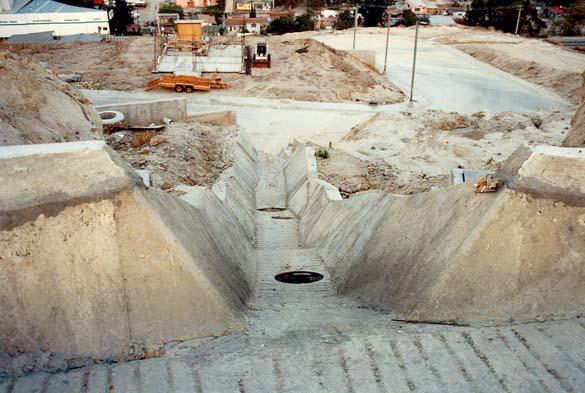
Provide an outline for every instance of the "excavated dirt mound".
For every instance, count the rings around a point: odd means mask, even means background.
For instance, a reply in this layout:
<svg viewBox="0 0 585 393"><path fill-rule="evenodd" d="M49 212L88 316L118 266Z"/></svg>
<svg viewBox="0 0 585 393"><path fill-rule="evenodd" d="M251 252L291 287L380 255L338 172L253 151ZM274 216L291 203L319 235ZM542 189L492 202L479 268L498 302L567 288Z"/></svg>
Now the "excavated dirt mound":
<svg viewBox="0 0 585 393"><path fill-rule="evenodd" d="M49 68L56 74L65 73L63 74L75 73L81 75L82 79L77 85L84 88L93 89L104 89L127 90L142 89L151 77L153 57L153 47L154 39L150 36L128 37L122 41L108 41L85 43L70 43L55 45L12 45L10 49L37 62L47 62Z"/></svg>
<svg viewBox="0 0 585 393"><path fill-rule="evenodd" d="M563 146L568 147L576 147L585 146L585 78L581 88L581 102L577 108L576 112L571 122L571 129L569 133L563 143Z"/></svg>
<svg viewBox="0 0 585 393"><path fill-rule="evenodd" d="M379 103L394 103L401 102L404 96L400 89L388 81L385 77L345 52L335 50L312 39L298 39L286 35L278 37L269 37L253 38L245 43L255 47L257 41L266 41L272 60L272 69L253 69L252 76L229 74L221 76L233 87L220 93L224 94L270 98L282 98L307 101L332 102L361 101L375 101Z"/></svg>
<svg viewBox="0 0 585 393"><path fill-rule="evenodd" d="M0 145L6 145L61 142L96 139L100 139L102 129L101 122L97 113L90 105L88 100L75 89L59 79L29 59L7 52L0 52Z"/></svg>

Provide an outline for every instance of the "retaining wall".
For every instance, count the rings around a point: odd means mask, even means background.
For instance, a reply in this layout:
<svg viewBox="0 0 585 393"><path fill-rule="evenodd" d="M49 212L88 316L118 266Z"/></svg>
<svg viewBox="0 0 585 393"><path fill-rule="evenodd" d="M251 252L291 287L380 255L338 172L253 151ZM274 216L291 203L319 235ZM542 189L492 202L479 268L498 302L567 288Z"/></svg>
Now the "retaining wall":
<svg viewBox="0 0 585 393"><path fill-rule="evenodd" d="M164 99L148 101L141 101L121 104L99 105L94 107L98 112L112 110L121 112L125 115L126 123L131 126L145 126L153 123L157 124L161 124L164 118L169 118L174 121L183 121L187 119L187 106L185 98L174 98L170 99Z"/></svg>

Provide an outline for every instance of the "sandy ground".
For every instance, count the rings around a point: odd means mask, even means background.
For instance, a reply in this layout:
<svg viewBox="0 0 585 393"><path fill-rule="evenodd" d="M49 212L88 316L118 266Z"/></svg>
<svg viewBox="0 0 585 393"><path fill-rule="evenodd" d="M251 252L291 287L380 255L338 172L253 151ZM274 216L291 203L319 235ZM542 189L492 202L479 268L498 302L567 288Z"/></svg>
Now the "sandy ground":
<svg viewBox="0 0 585 393"><path fill-rule="evenodd" d="M252 76L233 74L225 74L223 79L232 84L232 88L218 93L224 95L232 95L281 99L284 98L305 101L336 102L358 101L386 103L396 103L403 100L403 95L398 88L381 75L361 62L341 51L335 51L311 39L292 39L287 36L261 37L249 38L246 43L254 48L258 41L267 42L268 51L271 55L272 65L270 69L253 68ZM239 44L241 40L234 38L222 38L223 42ZM307 52L299 53L295 51L306 48Z"/></svg>
<svg viewBox="0 0 585 393"><path fill-rule="evenodd" d="M330 49L309 38L324 40L332 44L347 43L349 33L304 33L265 38L274 63L272 69L254 69L254 76L224 75L234 88L224 91L186 95L190 114L234 109L239 127L247 131L260 149L275 153L296 137L326 147L332 142L329 160L319 159L321 176L341 188L346 195L373 188L396 193L414 193L447 184L451 168L493 169L521 144L561 144L569 128L570 106L555 112L554 98L571 99L575 75L585 64L585 56L536 40L530 40L496 32L452 26L424 27L421 33L421 53L438 57L431 64L440 81L447 78L446 86L438 85L429 97L430 106L423 103L369 106L362 101L397 102L404 100L402 94L385 78L343 52ZM21 50L39 61L46 61L58 72L81 72L86 83L95 81L99 88L135 91L121 100L177 96L174 92L159 90L145 93L140 89L149 76L150 37L142 37L119 43L79 44L45 51ZM193 170L188 168L189 158L179 163L174 161L175 155L187 158L189 148L205 141L204 137L192 141L193 133L206 128L174 125L167 130L168 141L155 147L131 148L131 136L109 138L135 167L154 170L156 184L204 184L214 177L204 179L198 169L216 170L203 165ZM459 80L462 86L485 71L485 84L492 92L510 95L516 101L514 94L528 96L525 105L507 107L496 93L488 101L481 101L486 113L474 115L473 104L460 114L450 113L452 100L434 96L448 96L450 79ZM392 62L404 62L406 72L412 28L391 29L391 45L401 41L403 53L391 48ZM516 60L497 69L466 55L461 50L485 47L499 54L490 63L513 56ZM385 38L385 29L359 29L358 49L378 49ZM216 154L222 142L213 142L203 161L220 160L219 168L224 166L223 159ZM230 126L207 131L217 134L220 139L236 131ZM555 73L547 80L541 70L538 77L524 71L534 68L538 70L553 69ZM424 69L425 55L421 55L419 85L430 75ZM458 98L458 105L469 105L473 101L465 90ZM451 61L461 61L462 67L457 70L451 68ZM115 92L103 91L104 97L117 96ZM307 47L307 53L296 53L297 49ZM391 64L391 81L396 66Z"/></svg>
<svg viewBox="0 0 585 393"><path fill-rule="evenodd" d="M565 137L569 124L569 117L557 112L546 112L527 114L503 113L490 117L480 113L468 116L440 111L378 113L354 128L334 144L330 160L320 159L318 167L321 177L351 194L372 188L400 194L408 194L429 190L432 186L448 186L450 170L456 168L493 170L521 145L560 145Z"/></svg>
<svg viewBox="0 0 585 393"><path fill-rule="evenodd" d="M413 98L419 109L438 109L469 114L479 111L485 111L492 114L507 111L521 112L538 110L555 109L566 110L570 105L569 100L553 91L506 72L474 58L459 50L454 45L445 45L435 42L434 38L438 35L447 32L457 35L451 26L425 28L420 28L419 35ZM387 78L409 95L411 90L414 40L415 32L413 28L398 27L390 30ZM376 51L376 64L378 69L383 69L386 37L383 29L360 29L356 38L356 49ZM353 36L350 32L337 32L333 34L321 34L317 39L337 49L346 50L352 48ZM499 33L494 33L495 38L501 38Z"/></svg>
<svg viewBox="0 0 585 393"><path fill-rule="evenodd" d="M58 45L29 46L23 47L14 46L12 50L37 62L48 62L48 67L54 74L65 73L75 73L82 76L82 81L74 85L78 87L96 89L105 89L128 90L142 89L148 80L152 78L151 74L153 62L153 38L149 36L129 37L125 41L89 43L73 43Z"/></svg>
<svg viewBox="0 0 585 393"><path fill-rule="evenodd" d="M43 69L28 58L11 53L0 51L0 146L22 144L63 142L101 138L102 125L97 113L86 98L76 89L59 79L53 74Z"/></svg>
<svg viewBox="0 0 585 393"><path fill-rule="evenodd" d="M434 34L431 40L437 43L453 45L458 49L497 68L554 91L560 95L569 98L574 104L579 101L578 91L581 84L581 76L585 68L585 57L583 53L572 50L541 40L519 37L510 34L495 32L488 32L482 29L471 29L458 26L452 26L440 30L451 30Z"/></svg>
<svg viewBox="0 0 585 393"><path fill-rule="evenodd" d="M122 130L105 136L107 143L117 151L133 168L151 171L152 186L177 194L176 186L181 184L192 186L206 186L211 187L217 180L220 174L231 165L232 155L232 144L237 136L237 126L220 126L201 122L194 121L185 123L170 123L165 130L158 132L132 131Z"/></svg>

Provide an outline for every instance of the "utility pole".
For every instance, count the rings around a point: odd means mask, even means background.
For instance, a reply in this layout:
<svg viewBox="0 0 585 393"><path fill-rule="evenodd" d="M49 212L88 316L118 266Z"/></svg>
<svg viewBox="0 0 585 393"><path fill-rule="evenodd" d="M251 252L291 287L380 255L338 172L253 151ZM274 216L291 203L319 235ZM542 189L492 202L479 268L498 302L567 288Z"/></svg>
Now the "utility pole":
<svg viewBox="0 0 585 393"><path fill-rule="evenodd" d="M410 97L409 101L413 103L413 93L415 74L416 60L417 50L418 32L419 28L419 24L418 19L416 23L415 34L415 39L414 50L413 61L412 74L410 88Z"/></svg>
<svg viewBox="0 0 585 393"><path fill-rule="evenodd" d="M518 10L518 14L516 26L515 30L515 34L516 36L518 35L520 20L522 7L520 6Z"/></svg>
<svg viewBox="0 0 585 393"><path fill-rule="evenodd" d="M387 16L387 30L386 39L385 56L383 72L383 74L386 74L387 68L388 49L389 43L390 20L390 14L388 11Z"/></svg>
<svg viewBox="0 0 585 393"><path fill-rule="evenodd" d="M354 30L353 41L353 45L352 49L355 50L356 38L357 27L358 21L358 7L356 6L354 10Z"/></svg>

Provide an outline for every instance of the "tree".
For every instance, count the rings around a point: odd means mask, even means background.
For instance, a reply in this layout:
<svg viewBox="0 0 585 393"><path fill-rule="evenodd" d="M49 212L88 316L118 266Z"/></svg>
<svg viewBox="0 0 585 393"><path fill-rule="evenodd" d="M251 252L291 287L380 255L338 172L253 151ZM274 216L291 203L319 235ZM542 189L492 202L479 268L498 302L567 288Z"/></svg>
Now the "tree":
<svg viewBox="0 0 585 393"><path fill-rule="evenodd" d="M130 12L130 9L127 4L124 0L116 0L115 5L113 18L110 21L110 30L115 34L124 34L126 31L126 26L133 23L133 19Z"/></svg>
<svg viewBox="0 0 585 393"><path fill-rule="evenodd" d="M182 19L184 13L183 9L181 6L174 3L165 3L161 5L159 9L159 13L178 13Z"/></svg>
<svg viewBox="0 0 585 393"><path fill-rule="evenodd" d="M279 35L294 32L298 32L312 30L314 25L311 12L294 18L288 16L284 17L277 18L270 22L269 27L268 25L267 33Z"/></svg>
<svg viewBox="0 0 585 393"><path fill-rule="evenodd" d="M334 25L335 29L340 30L351 28L354 26L354 17L353 13L349 10L345 10L339 14L338 18Z"/></svg>
<svg viewBox="0 0 585 393"><path fill-rule="evenodd" d="M225 10L225 1L227 0L217 0L215 5L209 6L205 8L205 12L214 16L217 24L222 24Z"/></svg>
<svg viewBox="0 0 585 393"><path fill-rule="evenodd" d="M386 8L391 4L391 0L365 0L360 3L359 12L364 18L364 26L369 27L374 27L379 25L382 21Z"/></svg>
<svg viewBox="0 0 585 393"><path fill-rule="evenodd" d="M473 0L470 8L466 14L466 21L468 25L491 26L508 33L515 33L518 15L518 10L521 9L519 28L519 33L531 35L539 35L540 31L547 26L538 16L537 10L532 5L530 0L523 0L520 4L512 0Z"/></svg>
<svg viewBox="0 0 585 393"><path fill-rule="evenodd" d="M314 29L313 14L310 12L308 12L304 14L295 18L295 24L294 31L296 32L309 31Z"/></svg>
<svg viewBox="0 0 585 393"><path fill-rule="evenodd" d="M409 9L403 11L403 16L401 21L401 25L402 24L406 26L411 26L415 25L418 19L415 13Z"/></svg>
<svg viewBox="0 0 585 393"><path fill-rule="evenodd" d="M268 33L279 35L295 31L294 30L294 19L289 16L277 18L271 21L267 29Z"/></svg>
<svg viewBox="0 0 585 393"><path fill-rule="evenodd" d="M585 26L585 5L579 5L581 4L565 8L564 14L562 15L560 20L556 22L556 25L559 29L561 35L570 36L577 35L581 35L581 31Z"/></svg>

